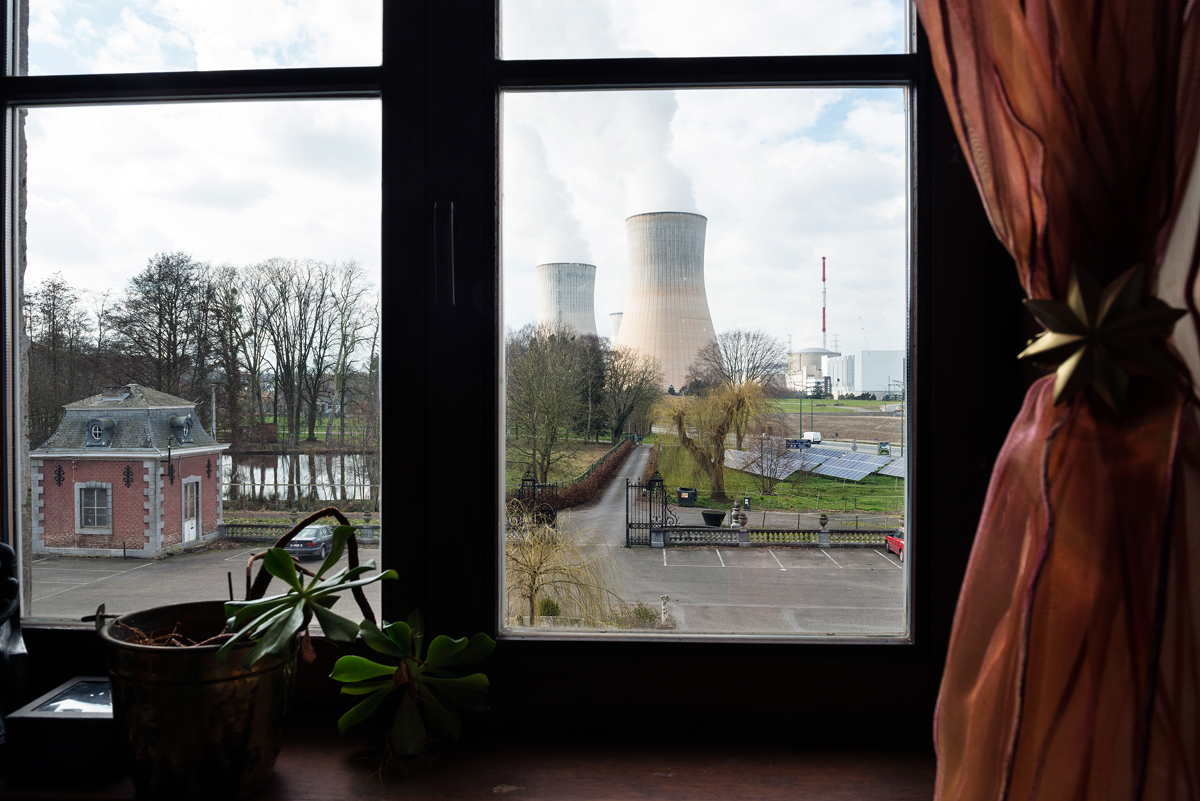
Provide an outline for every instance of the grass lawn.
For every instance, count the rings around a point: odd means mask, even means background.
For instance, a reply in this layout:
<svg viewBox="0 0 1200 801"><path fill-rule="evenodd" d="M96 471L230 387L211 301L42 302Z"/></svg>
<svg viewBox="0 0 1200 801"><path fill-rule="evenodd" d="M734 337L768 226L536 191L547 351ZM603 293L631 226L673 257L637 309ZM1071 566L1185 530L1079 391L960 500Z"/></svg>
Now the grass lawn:
<svg viewBox="0 0 1200 801"><path fill-rule="evenodd" d="M724 473L726 494L733 498L751 497L752 508L763 510L820 511L898 513L904 509L904 479L872 475L857 483L818 475L794 474L791 480L776 483L773 495L762 495L758 476L727 468ZM664 485L673 493L680 486L696 487L698 491L697 505L709 508L730 509L733 501L715 502L711 500L709 483L703 473L695 469L690 458L677 446L664 446L661 451L659 469L664 479Z"/></svg>
<svg viewBox="0 0 1200 801"><path fill-rule="evenodd" d="M549 482L564 482L573 480L583 473L598 459L614 447L610 442L588 444L572 443L579 445L579 450L574 454L563 458L550 468ZM505 484L509 486L519 485L528 464L509 461L506 465ZM516 456L511 450L510 456Z"/></svg>

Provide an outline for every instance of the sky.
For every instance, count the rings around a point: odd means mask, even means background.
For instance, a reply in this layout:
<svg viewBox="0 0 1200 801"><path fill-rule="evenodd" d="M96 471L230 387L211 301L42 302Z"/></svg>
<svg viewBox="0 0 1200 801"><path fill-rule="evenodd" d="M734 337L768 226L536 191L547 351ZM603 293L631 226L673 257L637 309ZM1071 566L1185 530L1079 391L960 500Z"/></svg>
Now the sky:
<svg viewBox="0 0 1200 801"><path fill-rule="evenodd" d="M503 259L505 325L518 327L536 316L535 264L550 261L583 261L597 265L596 323L609 334L608 313L623 309L627 264L624 217L646 211L694 211L709 217L705 277L716 330L759 328L801 347L820 344L820 256L828 257L829 345L837 334L842 350L903 347L905 331L905 110L903 90L847 88L507 94L503 99ZM27 290L57 271L80 288L120 287L158 252L183 251L202 261L247 265L273 256L357 261L379 271L379 104L358 100L32 109L27 124L29 193ZM379 63L380 0L128 0L31 0L29 73L37 74L356 65ZM764 0L735 4L713 0L504 0L502 46L506 58L525 58L900 52L905 42L900 0Z"/></svg>

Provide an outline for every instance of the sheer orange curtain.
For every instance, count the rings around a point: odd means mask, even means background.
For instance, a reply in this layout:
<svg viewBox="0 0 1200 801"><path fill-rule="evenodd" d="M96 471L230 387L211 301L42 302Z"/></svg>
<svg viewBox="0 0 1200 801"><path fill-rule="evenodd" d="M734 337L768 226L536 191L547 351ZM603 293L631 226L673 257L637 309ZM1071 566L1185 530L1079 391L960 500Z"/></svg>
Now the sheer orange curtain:
<svg viewBox="0 0 1200 801"><path fill-rule="evenodd" d="M1134 376L1122 414L1111 412L1089 390L1055 406L1052 375L1033 384L997 461L958 606L935 722L939 799L1155 799L1200 797L1200 498L1200 447L1194 395L1181 360L1179 380ZM1146 266L1146 294L1153 294L1195 157L1200 119L1200 13L1197 0L916 0L939 81L995 232L1015 258L1021 280L1030 298L1064 300L1073 263L1104 285L1136 263ZM1186 298L1193 298L1200 251L1192 241ZM1189 300L1191 315L1179 324L1196 330L1200 317Z"/></svg>

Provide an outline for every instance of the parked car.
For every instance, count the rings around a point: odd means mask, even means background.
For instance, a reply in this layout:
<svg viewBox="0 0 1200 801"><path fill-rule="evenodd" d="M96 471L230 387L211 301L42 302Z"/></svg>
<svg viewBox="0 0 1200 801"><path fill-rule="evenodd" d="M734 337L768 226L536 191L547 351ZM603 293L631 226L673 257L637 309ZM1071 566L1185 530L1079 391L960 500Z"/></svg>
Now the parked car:
<svg viewBox="0 0 1200 801"><path fill-rule="evenodd" d="M314 557L323 559L331 550L333 535L333 525L314 524L306 527L297 534L286 546L287 552L299 558Z"/></svg>
<svg viewBox="0 0 1200 801"><path fill-rule="evenodd" d="M902 563L905 559L904 553L905 549L905 531L902 526L894 532L885 537L887 550L897 554Z"/></svg>

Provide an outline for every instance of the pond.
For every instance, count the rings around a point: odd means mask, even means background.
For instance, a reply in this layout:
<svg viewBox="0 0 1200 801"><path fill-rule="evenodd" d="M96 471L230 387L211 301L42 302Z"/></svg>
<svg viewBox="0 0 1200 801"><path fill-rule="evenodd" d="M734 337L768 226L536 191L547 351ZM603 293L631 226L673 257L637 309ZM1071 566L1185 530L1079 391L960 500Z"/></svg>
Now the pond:
<svg viewBox="0 0 1200 801"><path fill-rule="evenodd" d="M379 480L378 461L374 454L314 453L289 453L273 455L237 455L225 453L221 457L222 498L226 501L316 501L377 500L379 496Z"/></svg>

